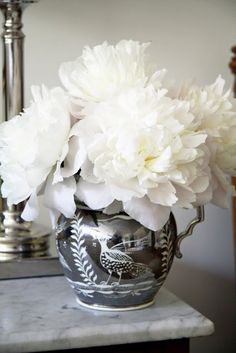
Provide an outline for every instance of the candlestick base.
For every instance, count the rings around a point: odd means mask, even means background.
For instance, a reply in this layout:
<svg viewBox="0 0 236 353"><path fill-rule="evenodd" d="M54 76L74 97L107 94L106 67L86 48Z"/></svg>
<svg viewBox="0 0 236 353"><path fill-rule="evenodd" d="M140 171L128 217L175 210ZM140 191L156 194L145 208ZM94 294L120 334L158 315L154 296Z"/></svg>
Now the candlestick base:
<svg viewBox="0 0 236 353"><path fill-rule="evenodd" d="M22 13L26 6L38 0L0 0L0 9L3 15L3 32L1 36L3 41L3 109L4 107L3 116L4 120L7 121L21 112L24 106L23 99L23 44L24 34L22 31ZM23 221L20 215L24 208L24 203L8 207L2 198L0 201L0 208L3 210L0 214L0 254L10 254L2 256L9 257L13 254L25 254L34 256L36 252L42 253L46 252L49 247L49 240L50 230L31 223Z"/></svg>
<svg viewBox="0 0 236 353"><path fill-rule="evenodd" d="M10 235L5 232L0 232L0 253L14 254L17 253L28 253L27 257L34 257L35 252L43 254L47 254L47 251L49 247L49 241L50 231L43 227L34 224L28 231L21 231L23 230L12 232Z"/></svg>
<svg viewBox="0 0 236 353"><path fill-rule="evenodd" d="M23 221L21 217L19 211L6 210L0 213L0 253L21 253L25 252L29 253L46 251L49 247L49 240L50 230L43 226L38 225L34 223L28 222Z"/></svg>

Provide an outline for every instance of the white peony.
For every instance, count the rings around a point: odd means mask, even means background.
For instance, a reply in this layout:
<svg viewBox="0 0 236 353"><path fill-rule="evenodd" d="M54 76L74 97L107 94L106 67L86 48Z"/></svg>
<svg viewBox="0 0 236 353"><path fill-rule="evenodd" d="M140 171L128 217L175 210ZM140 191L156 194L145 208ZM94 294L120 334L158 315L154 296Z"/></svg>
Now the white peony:
<svg viewBox="0 0 236 353"><path fill-rule="evenodd" d="M7 198L9 205L28 200L22 215L27 221L37 217L38 209L38 196L42 194L44 205L52 211L55 220L60 213L72 218L75 210L75 195L93 209L99 209L108 214L124 211L145 226L153 230L160 229L168 219L171 208L176 207L190 208L212 202L223 207L227 206L227 195L232 189L229 176L236 174L236 100L230 97L230 92L224 92L224 80L220 77L210 86L200 87L195 84L185 85L178 91L168 89L164 78L166 70L157 71L154 65L150 63L146 50L149 44L124 39L114 46L106 42L93 48L86 47L81 56L76 61L62 64L59 71L61 80L67 91L57 88L49 91L44 86L41 91L36 86L33 90L34 102L20 115L0 125L0 174L3 180L2 187L2 195Z"/></svg>
<svg viewBox="0 0 236 353"><path fill-rule="evenodd" d="M127 89L137 86L145 87L149 82L159 89L166 70L155 71L153 66L149 61L146 52L149 43L140 44L139 42L130 40L122 40L114 46L110 45L106 42L93 48L85 47L82 56L73 62L63 63L60 68L59 73L61 81L71 96L80 100L80 104L84 105L88 102L101 102L123 92Z"/></svg>
<svg viewBox="0 0 236 353"><path fill-rule="evenodd" d="M112 204L114 200L122 202L125 211L143 224L154 230L161 228L168 218L171 206L178 205L185 207L192 207L197 200L197 193L201 194L210 186L210 172L208 166L208 150L203 145L207 137L204 133L195 131L194 117L189 111L189 103L178 100L173 100L165 96L165 90L156 91L152 85L145 88L134 88L108 101L103 102L97 105L91 114L87 114L85 119L77 123L77 135L87 155L86 159L80 166L80 178L77 189L77 196L92 208L104 208Z"/></svg>
<svg viewBox="0 0 236 353"><path fill-rule="evenodd" d="M35 218L37 211L34 207L37 208L37 195L43 187L45 187L44 183L51 172L52 176L51 184L47 180L47 187L62 180L57 174L53 175L56 169L56 164L58 164L57 173L59 173L61 161L65 156L68 149L68 142L71 122L68 107L68 98L61 88L56 88L49 90L43 86L41 91L39 87L33 87L32 92L34 101L31 104L23 113L0 125L0 174L3 181L1 190L3 197L7 198L8 204L16 204L31 197L29 204L26 208L30 213L24 212L23 216L28 219Z"/></svg>
<svg viewBox="0 0 236 353"><path fill-rule="evenodd" d="M206 143L210 152L210 162L209 162L212 174L212 190L213 188L212 202L221 207L227 207L228 203L227 195L232 189L229 175L236 175L236 142L235 138L236 134L236 100L230 96L230 91L224 92L225 81L219 76L213 84L208 86L202 87L195 85L183 88L180 92L179 97L190 103L190 110L195 117L196 124L199 130L205 131L208 136Z"/></svg>

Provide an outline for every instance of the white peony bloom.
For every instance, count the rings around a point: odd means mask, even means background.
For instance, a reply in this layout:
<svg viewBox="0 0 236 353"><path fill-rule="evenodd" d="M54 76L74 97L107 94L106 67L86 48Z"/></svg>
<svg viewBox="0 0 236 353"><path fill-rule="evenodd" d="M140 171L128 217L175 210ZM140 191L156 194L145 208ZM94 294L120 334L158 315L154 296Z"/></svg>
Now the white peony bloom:
<svg viewBox="0 0 236 353"><path fill-rule="evenodd" d="M106 42L93 48L85 47L82 56L73 62L63 63L60 68L59 73L61 81L71 96L80 100L80 104L84 105L88 102L100 102L110 98L130 88L137 86L143 87L151 82L157 89L161 87L163 78L167 70L155 71L152 64L148 60L146 52L149 43L140 44L139 42L130 40L122 40L114 46L110 45Z"/></svg>
<svg viewBox="0 0 236 353"><path fill-rule="evenodd" d="M213 188L212 202L221 207L226 207L228 203L227 198L228 191L232 191L230 178L226 175L236 175L236 142L235 138L236 134L236 100L230 96L230 91L224 92L225 81L219 76L216 80L214 84L202 88L195 85L183 88L180 92L179 97L190 103L190 110L195 117L196 125L199 130L205 131L208 136L206 143L210 152L210 166L212 174L212 190Z"/></svg>
<svg viewBox="0 0 236 353"><path fill-rule="evenodd" d="M43 203L51 211L54 221L60 213L72 218L75 210L75 195L93 209L101 209L108 214L123 211L150 229L155 230L161 229L168 219L172 207L191 208L211 201L220 206L227 207L227 194L232 191L230 176L236 174L236 100L230 97L230 92L224 92L224 80L219 76L214 84L202 88L193 83L182 86L180 90L169 89L165 76L166 70L157 71L146 54L149 43L142 44L131 40L123 40L114 46L106 42L93 48L85 47L81 57L74 61L62 64L59 71L60 78L68 93L59 88L48 90L44 87L34 87L32 92L34 100L22 114L0 125L0 174L3 181L1 190L9 205L28 200L22 215L25 220L31 220L37 217L38 209L38 195L43 196Z"/></svg>
<svg viewBox="0 0 236 353"><path fill-rule="evenodd" d="M151 85L145 88L137 87L97 105L91 114L87 114L85 119L77 123L77 135L86 153L86 159L77 167L81 169L77 192L78 197L93 209L107 207L115 200L122 202L124 210L134 218L150 228L156 230L163 226L169 215L170 207L178 204L184 207L192 207L197 201L197 193L201 194L209 187L211 175L208 166L208 151L204 145L207 135L201 132L195 131L194 117L189 111L189 103L178 100L173 100L165 96L165 90L157 90ZM154 217L155 209L160 215ZM200 185L196 180L201 179ZM144 212L145 217L140 213Z"/></svg>
<svg viewBox="0 0 236 353"><path fill-rule="evenodd" d="M32 92L34 100L29 107L23 113L0 125L0 174L3 180L2 189L1 189L3 197L7 198L9 205L18 203L30 197L29 204L26 208L29 212L24 212L25 218L29 219L34 218L37 214L37 195L50 173L54 173L54 169L58 163L57 172L60 168L60 164L66 154L70 128L70 116L68 108L68 98L61 88L56 88L49 90L46 88L33 87ZM51 184L59 182L56 172Z"/></svg>

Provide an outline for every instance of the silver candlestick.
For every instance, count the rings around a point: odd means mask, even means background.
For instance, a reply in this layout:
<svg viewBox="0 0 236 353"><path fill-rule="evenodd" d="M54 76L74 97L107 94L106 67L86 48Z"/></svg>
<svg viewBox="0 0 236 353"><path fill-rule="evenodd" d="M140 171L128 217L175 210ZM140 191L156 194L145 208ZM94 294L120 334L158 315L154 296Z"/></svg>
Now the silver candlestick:
<svg viewBox="0 0 236 353"><path fill-rule="evenodd" d="M24 70L23 49L24 35L22 31L22 13L26 6L31 3L37 2L37 0L0 0L0 9L3 13L4 19L2 38L3 42L3 120L8 120L22 111L24 104ZM21 253L28 257L31 253L34 257L38 252L40 256L47 253L49 232L47 229L32 223L23 221L21 217L21 214L24 207L24 203L14 206L8 207L4 199L1 199L0 226L0 253L7 254Z"/></svg>

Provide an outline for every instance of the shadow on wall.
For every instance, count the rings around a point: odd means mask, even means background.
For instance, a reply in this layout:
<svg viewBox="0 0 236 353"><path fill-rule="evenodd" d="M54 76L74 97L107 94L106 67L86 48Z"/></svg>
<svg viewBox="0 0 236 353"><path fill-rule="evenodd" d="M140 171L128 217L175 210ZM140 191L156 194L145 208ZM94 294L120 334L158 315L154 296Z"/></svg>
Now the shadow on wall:
<svg viewBox="0 0 236 353"><path fill-rule="evenodd" d="M215 333L211 336L193 339L191 345L191 353L235 353L236 341L236 334L235 330L236 326L236 307L235 284L234 282L192 266L185 263L181 263L176 260L165 284L165 286L215 323Z"/></svg>

